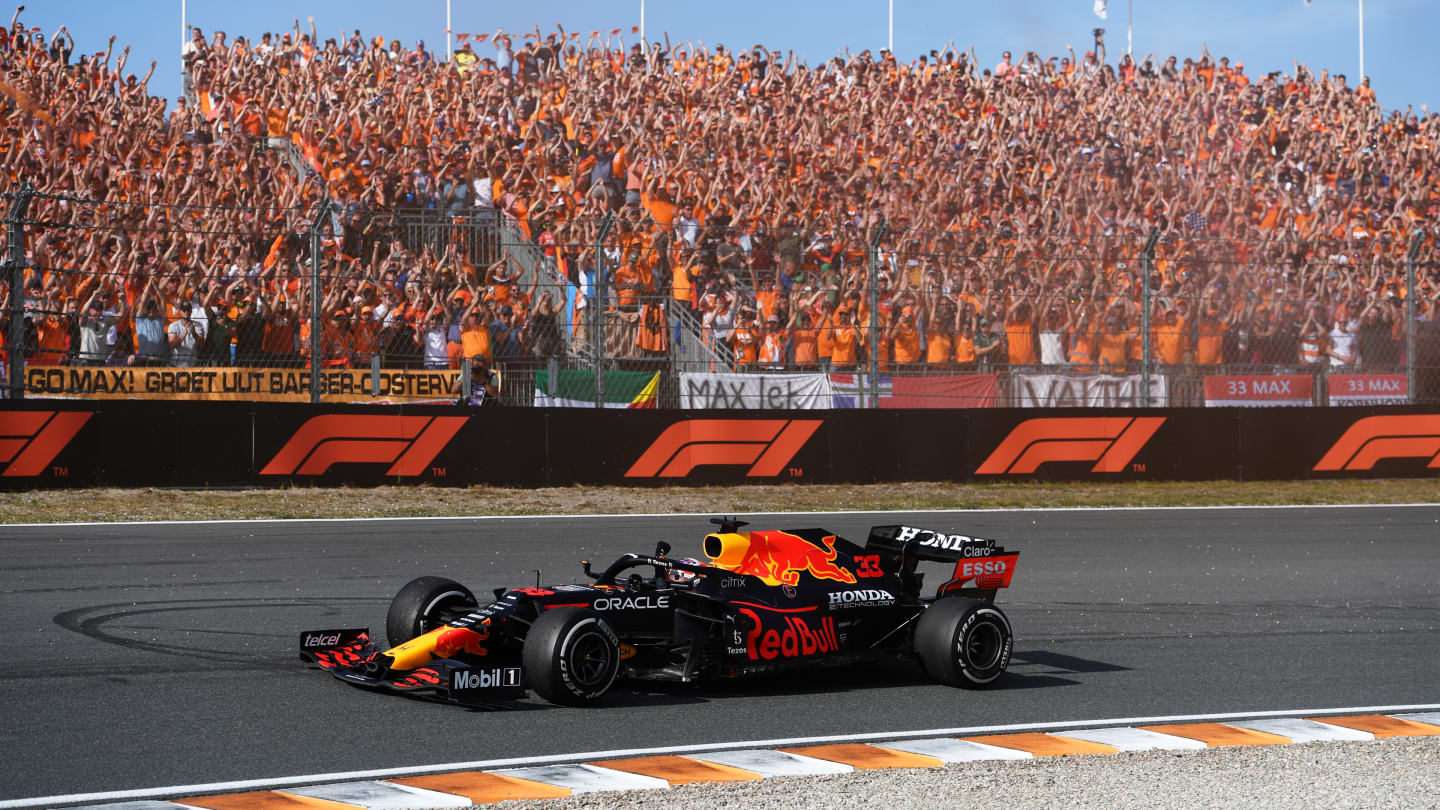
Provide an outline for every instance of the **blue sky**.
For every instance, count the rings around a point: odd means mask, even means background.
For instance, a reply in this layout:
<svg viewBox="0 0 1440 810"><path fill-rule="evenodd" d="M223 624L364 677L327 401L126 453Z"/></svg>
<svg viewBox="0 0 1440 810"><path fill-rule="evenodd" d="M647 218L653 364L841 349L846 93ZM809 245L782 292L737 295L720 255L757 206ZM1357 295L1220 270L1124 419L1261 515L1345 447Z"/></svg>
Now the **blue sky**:
<svg viewBox="0 0 1440 810"><path fill-rule="evenodd" d="M1198 56L1203 42L1213 54L1243 61L1252 77L1274 70L1291 70L1293 58L1318 70L1347 74L1353 87L1358 71L1357 0L1264 0L1133 0L1136 59L1153 50L1157 55ZM1067 43L1082 51L1090 42L1092 27L1104 26L1112 63L1124 48L1127 1L1109 0L1109 21L1101 22L1092 13L1093 0L895 0L895 54L907 61L952 39L965 50L973 45L983 65L992 66L1004 50L1062 56ZM814 65L848 46L853 52L887 45L887 0L725 0L716 4L688 0L646 0L646 28L652 40L665 30L675 42L693 39L745 48L759 41L776 50L793 50ZM259 32L289 30L295 16L313 15L322 39L358 28L368 37L398 38L409 45L422 38L431 49L444 50L445 0L187 0L188 21L208 34L217 28L258 39ZM159 61L151 91L173 99L179 92L180 0L32 0L21 19L50 33L67 23L81 51L102 51L110 34L132 47L130 68L142 76L151 59ZM1365 0L1366 69L1382 105L1390 109L1440 103L1440 50L1431 41L1440 29L1440 3L1435 0ZM451 0L453 32L529 31L537 24L547 31L558 21L583 34L639 24L640 0L522 0L505 4L475 0Z"/></svg>

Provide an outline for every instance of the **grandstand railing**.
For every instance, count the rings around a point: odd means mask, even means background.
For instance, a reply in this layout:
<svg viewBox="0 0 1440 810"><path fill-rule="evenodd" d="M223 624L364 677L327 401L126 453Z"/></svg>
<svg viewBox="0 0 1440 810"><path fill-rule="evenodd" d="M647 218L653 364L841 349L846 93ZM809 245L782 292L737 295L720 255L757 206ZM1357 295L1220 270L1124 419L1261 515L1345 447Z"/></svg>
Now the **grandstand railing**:
<svg viewBox="0 0 1440 810"><path fill-rule="evenodd" d="M1381 306L1385 320L1351 336L1352 360L1307 357L1298 314L1312 305L1238 275L1233 263L1191 261L1189 271L1213 276L1213 283L1161 291L1110 289L1114 261L1059 245L1064 261L1095 268L1082 288L1031 292L1031 283L986 283L957 290L962 273L933 284L917 262L977 268L1008 266L987 256L886 255L878 250L844 268L837 288L807 270L785 292L774 266L780 250L757 238L745 263L720 272L710 265L686 286L669 253L647 250L635 229L597 230L596 244L538 245L496 209L367 211L351 205L339 230L327 211L285 211L284 229L243 233L249 243L270 246L264 260L136 265L130 272L39 249L38 233L117 232L114 204L24 190L7 195L7 290L5 376L10 396L131 398L258 399L323 402L452 402L467 352L484 353L503 376L501 404L658 405L670 407L980 407L1295 405L1440 401L1440 323L1434 321L1436 294L1423 287L1414 258L1389 270L1405 284L1386 294L1319 295L1348 320ZM787 329L791 305L816 317L813 330L835 330L849 311L858 332L853 352L800 360L798 334L778 357L755 351L765 328ZM577 292L595 268L564 275L588 251L603 255L598 324L577 308ZM963 340L998 350L926 357L927 341ZM1281 334L1250 330L1268 310L1292 312ZM475 277L502 259L510 261L502 283ZM1145 311L1183 314L1177 326L1136 318ZM722 298L735 300L734 319L704 314ZM212 215L208 210L169 212L184 227ZM1052 356L1060 332L1069 362L1034 362ZM474 271L453 275L449 254ZM778 311L777 328L756 324ZM1056 325L1086 311L1073 328ZM606 267L624 248L623 266Z"/></svg>

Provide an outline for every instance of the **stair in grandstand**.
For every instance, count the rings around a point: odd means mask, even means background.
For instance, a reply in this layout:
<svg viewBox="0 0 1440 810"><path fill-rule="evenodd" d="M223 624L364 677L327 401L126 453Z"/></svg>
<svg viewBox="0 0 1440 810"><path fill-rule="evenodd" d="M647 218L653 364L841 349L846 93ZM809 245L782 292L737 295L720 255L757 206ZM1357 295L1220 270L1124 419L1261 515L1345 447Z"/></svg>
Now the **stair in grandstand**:
<svg viewBox="0 0 1440 810"><path fill-rule="evenodd" d="M266 137L262 139L266 148L280 152L302 183L308 181L312 175L317 173L291 139L287 137Z"/></svg>
<svg viewBox="0 0 1440 810"><path fill-rule="evenodd" d="M689 308L682 306L670 306L669 313L673 342L671 354L679 369L695 371L704 370L724 371L734 369L734 354L730 346L726 343L711 339L707 340L702 323Z"/></svg>

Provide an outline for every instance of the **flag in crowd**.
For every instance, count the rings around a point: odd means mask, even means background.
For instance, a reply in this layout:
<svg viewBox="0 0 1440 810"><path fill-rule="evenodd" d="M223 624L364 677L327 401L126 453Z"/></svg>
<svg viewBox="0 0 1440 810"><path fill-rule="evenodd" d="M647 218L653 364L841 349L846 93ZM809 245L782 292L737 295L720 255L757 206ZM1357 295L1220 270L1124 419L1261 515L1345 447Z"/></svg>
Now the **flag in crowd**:
<svg viewBox="0 0 1440 810"><path fill-rule="evenodd" d="M535 405L539 407L594 407L596 400L595 373L589 370L559 370L553 389L550 383L549 370L536 371ZM659 372L605 371L603 375L603 407L617 409L657 408Z"/></svg>

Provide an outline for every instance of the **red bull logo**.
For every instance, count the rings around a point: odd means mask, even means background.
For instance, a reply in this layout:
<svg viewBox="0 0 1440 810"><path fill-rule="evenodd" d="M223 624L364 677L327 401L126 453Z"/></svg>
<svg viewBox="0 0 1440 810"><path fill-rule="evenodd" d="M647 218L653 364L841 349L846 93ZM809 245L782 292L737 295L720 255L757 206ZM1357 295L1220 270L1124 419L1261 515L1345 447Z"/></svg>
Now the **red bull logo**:
<svg viewBox="0 0 1440 810"><path fill-rule="evenodd" d="M833 618L827 616L820 619L817 627L799 616L784 616L784 629L765 628L758 614L751 610L741 607L740 612L749 618L754 624L747 637L747 655L752 660L773 660L778 657L793 658L835 652L839 648Z"/></svg>
<svg viewBox="0 0 1440 810"><path fill-rule="evenodd" d="M793 534L778 530L766 530L746 533L715 533L704 538L703 550L716 566L738 573L755 576L769 585L798 585L800 572L807 571L816 578L833 580L854 584L857 579L852 572L836 563L835 536L830 535L822 539L823 548Z"/></svg>
<svg viewBox="0 0 1440 810"><path fill-rule="evenodd" d="M489 637L488 628L481 627L478 631L462 627L446 627L436 637L432 653L436 659L451 658L462 652L483 657L489 653L482 643Z"/></svg>

